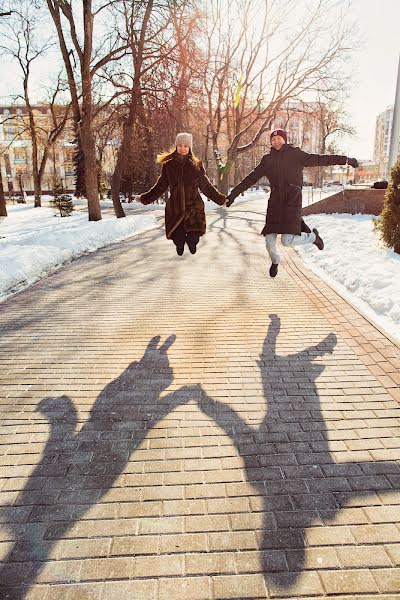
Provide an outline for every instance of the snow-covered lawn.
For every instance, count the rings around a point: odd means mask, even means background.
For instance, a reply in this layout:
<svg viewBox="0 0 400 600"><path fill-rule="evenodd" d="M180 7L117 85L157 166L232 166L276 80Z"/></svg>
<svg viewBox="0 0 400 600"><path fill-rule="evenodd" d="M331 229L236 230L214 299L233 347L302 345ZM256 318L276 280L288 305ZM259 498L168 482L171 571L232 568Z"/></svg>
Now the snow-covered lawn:
<svg viewBox="0 0 400 600"><path fill-rule="evenodd" d="M400 342L400 256L381 244L379 233L373 230L373 215L327 214L305 216L306 223L312 228L316 227L324 241L325 247L323 251L317 251L314 246L297 247L298 252L309 268L339 292L345 298L379 326L387 331L392 338Z"/></svg>
<svg viewBox="0 0 400 600"><path fill-rule="evenodd" d="M33 209L31 200L27 205L12 205L7 207L9 216L0 222L0 301L23 289L79 256L157 226L154 211L162 211L164 207L152 204L146 207L133 203L128 205L130 214L125 219L116 219L112 211L103 211L103 219L98 222L87 222L87 210L82 209L65 218L55 217L53 208ZM372 215L325 215L307 215L306 220L311 227L317 227L325 243L325 251L319 252L314 246L297 248L309 268L326 281L344 297L391 336L400 342L400 256L382 245L378 233L373 230ZM253 190L236 199L235 205L243 202L249 206L253 200L265 200L266 206L268 195L263 191ZM212 202L205 202L206 211L210 212L219 208ZM112 207L112 202L100 203L103 209Z"/></svg>
<svg viewBox="0 0 400 600"><path fill-rule="evenodd" d="M0 301L25 288L67 263L84 254L92 252L100 248L157 226L157 221L148 210L145 215L132 215L117 220L114 215L104 214L102 220L97 222L89 222L87 211L75 211L68 217L56 217L54 209L43 207L39 209L33 208L32 203L7 206L8 215L0 224ZM137 204L138 209L143 207Z"/></svg>

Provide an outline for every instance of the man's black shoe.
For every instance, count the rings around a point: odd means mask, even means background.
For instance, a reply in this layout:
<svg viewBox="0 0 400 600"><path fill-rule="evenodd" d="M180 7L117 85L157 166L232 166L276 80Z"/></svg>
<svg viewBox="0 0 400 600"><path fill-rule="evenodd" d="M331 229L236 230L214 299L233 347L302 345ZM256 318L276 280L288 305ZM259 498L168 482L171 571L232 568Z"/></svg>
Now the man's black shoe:
<svg viewBox="0 0 400 600"><path fill-rule="evenodd" d="M184 252L184 245L180 246L176 246L176 251L179 256L182 256Z"/></svg>
<svg viewBox="0 0 400 600"><path fill-rule="evenodd" d="M195 254L197 250L197 245L190 245L188 244L189 249L191 253L191 254Z"/></svg>
<svg viewBox="0 0 400 600"><path fill-rule="evenodd" d="M270 277L275 277L277 275L278 269L278 264L272 263L270 269L269 268L269 273Z"/></svg>
<svg viewBox="0 0 400 600"><path fill-rule="evenodd" d="M319 250L323 250L324 248L324 243L322 239L319 235L318 231L315 227L313 230L313 231L316 237L315 241L313 242L317 247Z"/></svg>

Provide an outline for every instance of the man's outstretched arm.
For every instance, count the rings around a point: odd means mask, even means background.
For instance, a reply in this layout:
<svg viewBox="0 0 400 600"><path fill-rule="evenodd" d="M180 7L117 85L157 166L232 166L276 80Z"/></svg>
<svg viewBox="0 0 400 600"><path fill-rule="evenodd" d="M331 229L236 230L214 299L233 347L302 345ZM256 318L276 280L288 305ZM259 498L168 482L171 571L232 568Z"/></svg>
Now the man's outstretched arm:
<svg viewBox="0 0 400 600"><path fill-rule="evenodd" d="M236 197L253 185L261 178L267 174L266 172L267 160L264 156L260 163L256 166L254 170L249 173L242 181L231 190L227 197L227 206L229 207L234 201Z"/></svg>
<svg viewBox="0 0 400 600"><path fill-rule="evenodd" d="M349 164L354 168L358 168L358 161L354 158L349 158L343 155L335 155L315 154L311 154L304 151L298 149L300 156L301 162L304 167L314 167L323 166L340 165L344 165Z"/></svg>

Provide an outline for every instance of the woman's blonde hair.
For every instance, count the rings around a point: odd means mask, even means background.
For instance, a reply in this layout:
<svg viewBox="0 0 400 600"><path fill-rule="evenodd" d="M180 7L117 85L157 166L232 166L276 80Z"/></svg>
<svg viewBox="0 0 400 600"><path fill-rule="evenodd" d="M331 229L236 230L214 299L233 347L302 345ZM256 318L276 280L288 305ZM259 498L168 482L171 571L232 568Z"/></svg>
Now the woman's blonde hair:
<svg viewBox="0 0 400 600"><path fill-rule="evenodd" d="M157 155L157 162L162 163L166 162L174 156L172 155L176 155L177 151L175 146L172 146L170 149L162 153ZM197 158L191 149L189 149L189 155L193 163L197 166L201 163L200 159Z"/></svg>

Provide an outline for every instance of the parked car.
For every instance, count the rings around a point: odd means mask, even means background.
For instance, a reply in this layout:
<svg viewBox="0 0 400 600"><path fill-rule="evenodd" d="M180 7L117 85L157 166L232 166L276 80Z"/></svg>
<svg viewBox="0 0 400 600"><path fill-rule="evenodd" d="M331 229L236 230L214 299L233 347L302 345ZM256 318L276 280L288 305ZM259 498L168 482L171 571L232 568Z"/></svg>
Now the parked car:
<svg viewBox="0 0 400 600"><path fill-rule="evenodd" d="M386 180L381 180L374 182L371 188L376 189L387 189L388 185L388 181Z"/></svg>

